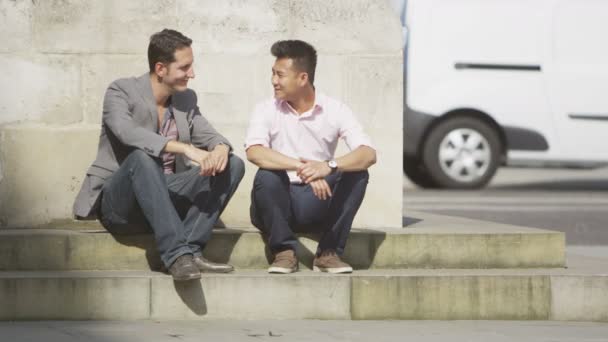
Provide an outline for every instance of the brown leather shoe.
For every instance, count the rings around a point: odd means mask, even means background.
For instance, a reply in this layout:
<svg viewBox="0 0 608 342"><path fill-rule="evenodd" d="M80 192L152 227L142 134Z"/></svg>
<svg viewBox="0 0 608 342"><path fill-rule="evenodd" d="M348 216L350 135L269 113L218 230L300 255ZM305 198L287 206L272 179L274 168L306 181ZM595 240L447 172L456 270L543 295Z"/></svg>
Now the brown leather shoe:
<svg viewBox="0 0 608 342"><path fill-rule="evenodd" d="M268 269L268 273L286 274L296 272L298 269L298 261L296 256L294 250L288 249L275 254L273 263L271 265Z"/></svg>
<svg viewBox="0 0 608 342"><path fill-rule="evenodd" d="M194 263L192 254L186 254L177 258L169 268L168 271L173 277L174 281L186 281L193 280L201 278L201 274L199 270Z"/></svg>
<svg viewBox="0 0 608 342"><path fill-rule="evenodd" d="M316 272L326 272L335 274L342 273L352 273L353 270L351 266L341 260L340 258L334 250L327 250L322 252L320 256L316 256L313 262L313 270Z"/></svg>
<svg viewBox="0 0 608 342"><path fill-rule="evenodd" d="M206 259L201 256L195 256L194 259L195 264L201 272L206 273L228 273L234 271L234 267L232 265L212 262Z"/></svg>

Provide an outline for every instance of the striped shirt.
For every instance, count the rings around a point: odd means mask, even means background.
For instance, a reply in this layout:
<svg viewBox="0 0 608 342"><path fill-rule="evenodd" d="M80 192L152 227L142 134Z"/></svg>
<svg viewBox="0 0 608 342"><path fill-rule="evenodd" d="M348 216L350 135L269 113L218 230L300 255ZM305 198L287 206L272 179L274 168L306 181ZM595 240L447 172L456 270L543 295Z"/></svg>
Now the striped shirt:
<svg viewBox="0 0 608 342"><path fill-rule="evenodd" d="M173 111L172 106L168 106L168 107L164 115L163 121L159 128L158 133L162 136L169 138L173 141L178 140L178 132ZM175 153L163 152L160 156L162 160L163 170L165 174L171 174L175 173Z"/></svg>

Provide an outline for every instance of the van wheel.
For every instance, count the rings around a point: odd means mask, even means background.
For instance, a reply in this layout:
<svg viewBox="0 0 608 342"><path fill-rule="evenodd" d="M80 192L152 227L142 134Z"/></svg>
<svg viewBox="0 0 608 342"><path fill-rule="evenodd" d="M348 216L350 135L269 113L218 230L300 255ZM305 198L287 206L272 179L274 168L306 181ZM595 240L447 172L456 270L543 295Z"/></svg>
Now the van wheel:
<svg viewBox="0 0 608 342"><path fill-rule="evenodd" d="M432 180L436 183L438 187L467 189L480 188L487 184L494 175L499 164L501 147L499 138L497 133L491 126L480 120L467 117L449 119L437 125L430 133L426 140L423 150L423 162Z"/></svg>
<svg viewBox="0 0 608 342"><path fill-rule="evenodd" d="M403 168L404 172L409 179L415 184L420 187L425 188L432 188L437 186L430 177L427 170L424 167L420 159L415 157L404 156L403 163Z"/></svg>

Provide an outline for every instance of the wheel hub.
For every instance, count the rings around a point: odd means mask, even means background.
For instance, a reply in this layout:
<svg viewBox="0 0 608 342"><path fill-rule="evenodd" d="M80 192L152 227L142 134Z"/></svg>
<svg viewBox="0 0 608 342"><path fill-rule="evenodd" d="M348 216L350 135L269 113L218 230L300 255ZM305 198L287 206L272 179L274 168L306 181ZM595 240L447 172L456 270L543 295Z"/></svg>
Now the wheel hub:
<svg viewBox="0 0 608 342"><path fill-rule="evenodd" d="M439 163L444 173L453 179L460 182L473 182L483 177L488 170L491 159L490 147L486 138L481 134L473 129L465 128L459 128L451 131L444 137L439 146Z"/></svg>

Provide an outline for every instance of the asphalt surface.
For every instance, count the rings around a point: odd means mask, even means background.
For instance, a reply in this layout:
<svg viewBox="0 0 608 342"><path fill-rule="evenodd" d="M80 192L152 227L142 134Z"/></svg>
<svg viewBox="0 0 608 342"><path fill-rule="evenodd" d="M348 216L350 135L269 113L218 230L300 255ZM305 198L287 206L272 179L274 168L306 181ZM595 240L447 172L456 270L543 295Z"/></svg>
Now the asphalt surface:
<svg viewBox="0 0 608 342"><path fill-rule="evenodd" d="M508 168L501 168L490 184L482 190L466 191L419 189L404 176L404 215L410 210L420 211L539 228L561 231L566 233L567 244L573 246L587 246L608 247L608 168L588 170L574 169Z"/></svg>
<svg viewBox="0 0 608 342"><path fill-rule="evenodd" d="M470 341L513 342L543 341L562 342L593 342L608 341L608 324L595 323L557 322L481 321L317 321L313 320L301 321L210 321L199 321L156 322L152 321L126 322L8 322L0 323L0 340L15 342L35 341L62 342L85 341L89 342L178 341L310 341L318 342L331 341L367 342L372 341L461 342Z"/></svg>

